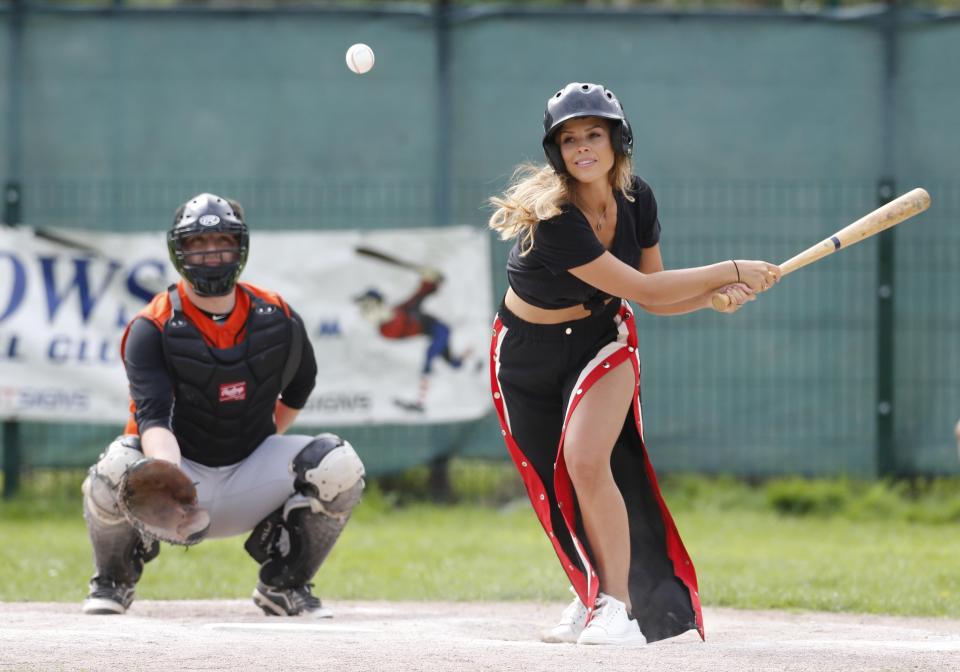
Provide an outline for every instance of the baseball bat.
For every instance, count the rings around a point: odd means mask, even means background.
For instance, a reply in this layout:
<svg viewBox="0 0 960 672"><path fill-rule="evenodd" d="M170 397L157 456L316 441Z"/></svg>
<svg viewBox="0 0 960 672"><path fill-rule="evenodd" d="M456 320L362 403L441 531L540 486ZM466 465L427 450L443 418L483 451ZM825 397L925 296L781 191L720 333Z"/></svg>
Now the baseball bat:
<svg viewBox="0 0 960 672"><path fill-rule="evenodd" d="M32 233L35 238L46 241L70 250L85 254L97 259L113 263L121 263L118 258L109 255L103 250L80 242L43 228L33 228ZM0 222L0 228L18 229L20 225L13 225Z"/></svg>
<svg viewBox="0 0 960 672"><path fill-rule="evenodd" d="M838 231L829 237L780 264L781 277L800 269L825 257L842 248L848 247L902 222L928 209L930 202L930 195L922 188L915 188L880 207ZM730 305L730 299L725 293L715 293L712 297L712 304L716 310L725 310Z"/></svg>
<svg viewBox="0 0 960 672"><path fill-rule="evenodd" d="M410 269L419 271L422 267L420 265L405 261L386 253L364 246L357 246L355 250L357 254L373 258L383 262Z"/></svg>
<svg viewBox="0 0 960 672"><path fill-rule="evenodd" d="M93 255L104 255L101 251L79 242L67 238L41 228L35 228L33 232L36 237L60 245L64 247Z"/></svg>

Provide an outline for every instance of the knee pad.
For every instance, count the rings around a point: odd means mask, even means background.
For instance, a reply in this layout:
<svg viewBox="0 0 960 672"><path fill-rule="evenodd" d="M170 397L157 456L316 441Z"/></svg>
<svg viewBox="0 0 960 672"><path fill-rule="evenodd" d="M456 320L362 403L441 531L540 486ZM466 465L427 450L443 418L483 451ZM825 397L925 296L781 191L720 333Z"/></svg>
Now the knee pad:
<svg viewBox="0 0 960 672"><path fill-rule="evenodd" d="M97 462L90 468L82 486L83 495L90 515L108 524L117 522L124 517L117 505L117 494L121 478L129 466L144 457L141 449L139 436L123 435L114 440L99 457Z"/></svg>
<svg viewBox="0 0 960 672"><path fill-rule="evenodd" d="M293 459L290 468L295 478L295 488L298 493L309 499L311 510L336 517L346 516L359 501L364 485L365 470L362 462L351 444L335 434L325 433L319 435L304 447Z"/></svg>

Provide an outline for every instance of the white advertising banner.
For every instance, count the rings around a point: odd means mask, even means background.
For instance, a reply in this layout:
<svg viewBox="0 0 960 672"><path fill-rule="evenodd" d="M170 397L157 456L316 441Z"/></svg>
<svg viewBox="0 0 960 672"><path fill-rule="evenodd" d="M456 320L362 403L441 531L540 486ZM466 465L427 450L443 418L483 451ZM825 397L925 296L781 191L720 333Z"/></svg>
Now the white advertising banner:
<svg viewBox="0 0 960 672"><path fill-rule="evenodd" d="M486 364L491 320L491 290L488 234L471 226L356 232L252 232L249 260L241 280L279 293L303 319L318 361L317 384L297 423L317 425L442 422L476 419L490 409ZM119 352L124 327L154 294L179 279L167 256L164 234L35 231L27 227L0 227L0 418L123 424L128 414L127 384Z"/></svg>

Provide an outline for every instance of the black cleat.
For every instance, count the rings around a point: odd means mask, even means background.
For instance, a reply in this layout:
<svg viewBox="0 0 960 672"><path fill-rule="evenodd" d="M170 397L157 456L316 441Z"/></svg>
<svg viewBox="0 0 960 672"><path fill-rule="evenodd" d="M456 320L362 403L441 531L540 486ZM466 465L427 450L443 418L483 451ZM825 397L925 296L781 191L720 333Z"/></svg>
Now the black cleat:
<svg viewBox="0 0 960 672"><path fill-rule="evenodd" d="M83 613L97 615L117 615L124 614L132 602L134 595L134 586L95 576L90 580L90 593L83 603L82 608Z"/></svg>
<svg viewBox="0 0 960 672"><path fill-rule="evenodd" d="M284 589L271 587L258 581L257 586L253 592L252 596L254 603L262 609L266 615L291 616L304 616L312 618L332 618L333 612L329 608L323 607L320 599L311 593L312 584L308 583L298 587Z"/></svg>

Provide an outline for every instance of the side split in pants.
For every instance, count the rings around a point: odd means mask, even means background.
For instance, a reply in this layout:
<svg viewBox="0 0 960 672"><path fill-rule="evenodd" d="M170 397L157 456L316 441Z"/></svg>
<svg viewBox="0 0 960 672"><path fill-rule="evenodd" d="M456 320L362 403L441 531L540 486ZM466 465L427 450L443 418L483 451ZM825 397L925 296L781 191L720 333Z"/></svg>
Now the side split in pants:
<svg viewBox="0 0 960 672"><path fill-rule="evenodd" d="M703 638L703 624L695 570L661 494L644 444L640 400L640 370L634 314L627 302L614 300L586 319L550 325L526 323L502 306L494 322L490 367L492 395L507 448L522 478L535 511L575 591L591 613L600 587L573 486L565 465L563 449L565 428L578 404L594 383L619 365L632 366L637 386L633 401L611 455L612 472L626 504L629 525L630 561L628 587L635 616L648 642L665 639L695 628Z"/></svg>

